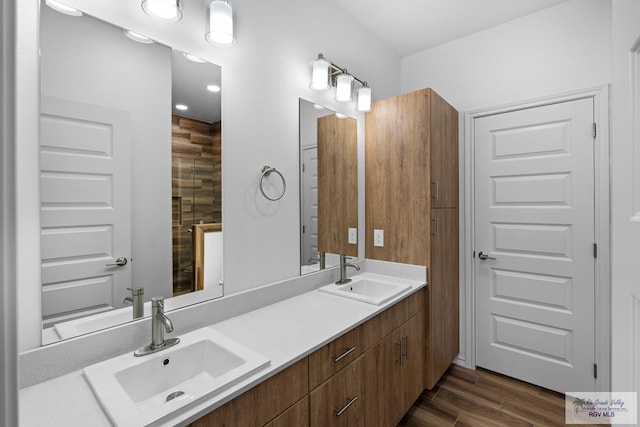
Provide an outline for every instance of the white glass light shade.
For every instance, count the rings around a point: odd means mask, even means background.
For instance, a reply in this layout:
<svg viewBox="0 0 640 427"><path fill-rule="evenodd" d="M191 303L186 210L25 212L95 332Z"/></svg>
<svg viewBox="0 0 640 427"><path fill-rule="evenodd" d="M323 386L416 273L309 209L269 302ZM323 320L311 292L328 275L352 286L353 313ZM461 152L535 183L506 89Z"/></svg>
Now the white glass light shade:
<svg viewBox="0 0 640 427"><path fill-rule="evenodd" d="M317 59L312 62L312 75L310 87L312 90L321 91L325 91L330 89L329 78L330 66L330 62L328 61L320 54Z"/></svg>
<svg viewBox="0 0 640 427"><path fill-rule="evenodd" d="M352 95L353 83L354 77L346 73L341 73L336 78L336 88L335 101L340 102L349 102L353 100Z"/></svg>
<svg viewBox="0 0 640 427"><path fill-rule="evenodd" d="M61 13L72 16L82 16L83 14L82 12L76 9L59 2L55 0L46 0L45 2L47 6Z"/></svg>
<svg viewBox="0 0 640 427"><path fill-rule="evenodd" d="M365 86L361 87L357 89L357 101L356 110L362 112L367 112L371 111L372 107L372 91L370 87L365 85Z"/></svg>
<svg viewBox="0 0 640 427"><path fill-rule="evenodd" d="M223 46L231 46L235 44L234 25L233 8L230 2L226 0L213 0L209 5L209 26L208 31L205 35L206 40L213 44Z"/></svg>
<svg viewBox="0 0 640 427"><path fill-rule="evenodd" d="M156 19L168 22L179 22L182 18L182 12L180 6L179 0L142 0L142 8L146 14Z"/></svg>

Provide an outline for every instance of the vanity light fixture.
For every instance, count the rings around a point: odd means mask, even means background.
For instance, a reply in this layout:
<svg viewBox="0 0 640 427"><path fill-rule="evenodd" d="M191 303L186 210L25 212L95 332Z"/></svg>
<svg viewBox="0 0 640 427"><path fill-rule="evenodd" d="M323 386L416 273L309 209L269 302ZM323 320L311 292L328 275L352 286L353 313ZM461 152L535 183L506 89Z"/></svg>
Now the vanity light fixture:
<svg viewBox="0 0 640 427"><path fill-rule="evenodd" d="M312 62L312 76L311 81L310 88L316 91L324 91L329 90L331 86L330 81L330 69L332 64L323 57L322 53L319 53L317 58Z"/></svg>
<svg viewBox="0 0 640 427"><path fill-rule="evenodd" d="M61 13L71 16L82 16L83 14L82 12L76 9L59 2L55 0L45 0L45 4L51 8Z"/></svg>
<svg viewBox="0 0 640 427"><path fill-rule="evenodd" d="M146 14L161 21L170 22L177 22L181 20L183 15L180 5L180 0L143 0L141 4L142 8Z"/></svg>
<svg viewBox="0 0 640 427"><path fill-rule="evenodd" d="M317 57L311 64L312 71L310 89L317 91L326 91L335 85L336 89L334 100L338 102L349 102L353 101L353 92L354 82L360 85L356 91L357 97L356 106L356 110L360 112L366 112L371 111L372 105L372 90L366 82L349 73L346 68L340 67L324 58L323 54L319 53Z"/></svg>
<svg viewBox="0 0 640 427"><path fill-rule="evenodd" d="M370 112L372 109L372 94L371 89L365 81L363 86L357 89L356 110L360 112Z"/></svg>
<svg viewBox="0 0 640 427"><path fill-rule="evenodd" d="M176 104L175 107L177 110L184 111L188 110L188 106L183 104Z"/></svg>
<svg viewBox="0 0 640 427"><path fill-rule="evenodd" d="M198 63L207 63L207 61L196 56L188 53L187 52L183 52L183 56L187 59L193 62Z"/></svg>
<svg viewBox="0 0 640 427"><path fill-rule="evenodd" d="M133 31L125 29L122 29L123 32L125 36L126 36L130 39L136 42L146 44L151 44L155 42L151 39Z"/></svg>
<svg viewBox="0 0 640 427"><path fill-rule="evenodd" d="M206 88L209 92L218 93L222 90L221 89L220 86L213 84L208 84Z"/></svg>
<svg viewBox="0 0 640 427"><path fill-rule="evenodd" d="M213 0L209 3L208 10L208 30L204 38L210 43L216 45L226 47L235 45L236 41L235 35L234 14L233 6L229 0Z"/></svg>
<svg viewBox="0 0 640 427"><path fill-rule="evenodd" d="M336 86L335 101L340 102L351 102L353 99L352 92L353 94L353 85L354 77L349 74L345 68L342 73L338 74L336 77Z"/></svg>

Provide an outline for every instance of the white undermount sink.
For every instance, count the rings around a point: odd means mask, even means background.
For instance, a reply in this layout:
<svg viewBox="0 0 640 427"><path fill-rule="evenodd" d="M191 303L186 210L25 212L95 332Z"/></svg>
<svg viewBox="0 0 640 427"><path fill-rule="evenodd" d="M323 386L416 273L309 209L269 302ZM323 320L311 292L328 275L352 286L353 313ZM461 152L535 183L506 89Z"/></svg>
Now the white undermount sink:
<svg viewBox="0 0 640 427"><path fill-rule="evenodd" d="M142 357L134 357L133 352L92 365L84 369L84 374L95 394L113 423L118 426L145 426L160 422L169 415L195 402L213 395L251 375L269 364L270 360L241 345L210 328L203 328L181 336L179 345Z"/></svg>
<svg viewBox="0 0 640 427"><path fill-rule="evenodd" d="M412 285L401 279L397 280L370 273L364 273L351 277L352 281L348 283L340 285L332 284L319 288L320 291L364 302L376 305L381 305L410 289Z"/></svg>

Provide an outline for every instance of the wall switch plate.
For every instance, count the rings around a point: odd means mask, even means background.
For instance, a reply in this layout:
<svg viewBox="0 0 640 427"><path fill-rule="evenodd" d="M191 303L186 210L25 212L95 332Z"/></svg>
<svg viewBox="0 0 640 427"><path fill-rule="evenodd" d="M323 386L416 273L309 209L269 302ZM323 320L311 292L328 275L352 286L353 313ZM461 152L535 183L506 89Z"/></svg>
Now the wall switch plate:
<svg viewBox="0 0 640 427"><path fill-rule="evenodd" d="M348 243L351 244L357 244L357 228L348 228Z"/></svg>
<svg viewBox="0 0 640 427"><path fill-rule="evenodd" d="M384 247L384 230L382 230L374 229L374 246L379 247Z"/></svg>

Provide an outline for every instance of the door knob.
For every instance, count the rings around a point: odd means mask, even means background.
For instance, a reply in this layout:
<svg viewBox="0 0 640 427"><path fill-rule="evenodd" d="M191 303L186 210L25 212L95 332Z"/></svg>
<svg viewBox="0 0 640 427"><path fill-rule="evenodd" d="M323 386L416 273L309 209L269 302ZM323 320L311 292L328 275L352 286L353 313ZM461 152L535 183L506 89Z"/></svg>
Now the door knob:
<svg viewBox="0 0 640 427"><path fill-rule="evenodd" d="M115 263L106 264L106 266L124 266L126 265L128 261L126 257L120 257L116 259Z"/></svg>
<svg viewBox="0 0 640 427"><path fill-rule="evenodd" d="M484 260L490 259L494 260L497 258L491 257L487 254L482 251L481 250L478 254L479 259Z"/></svg>

